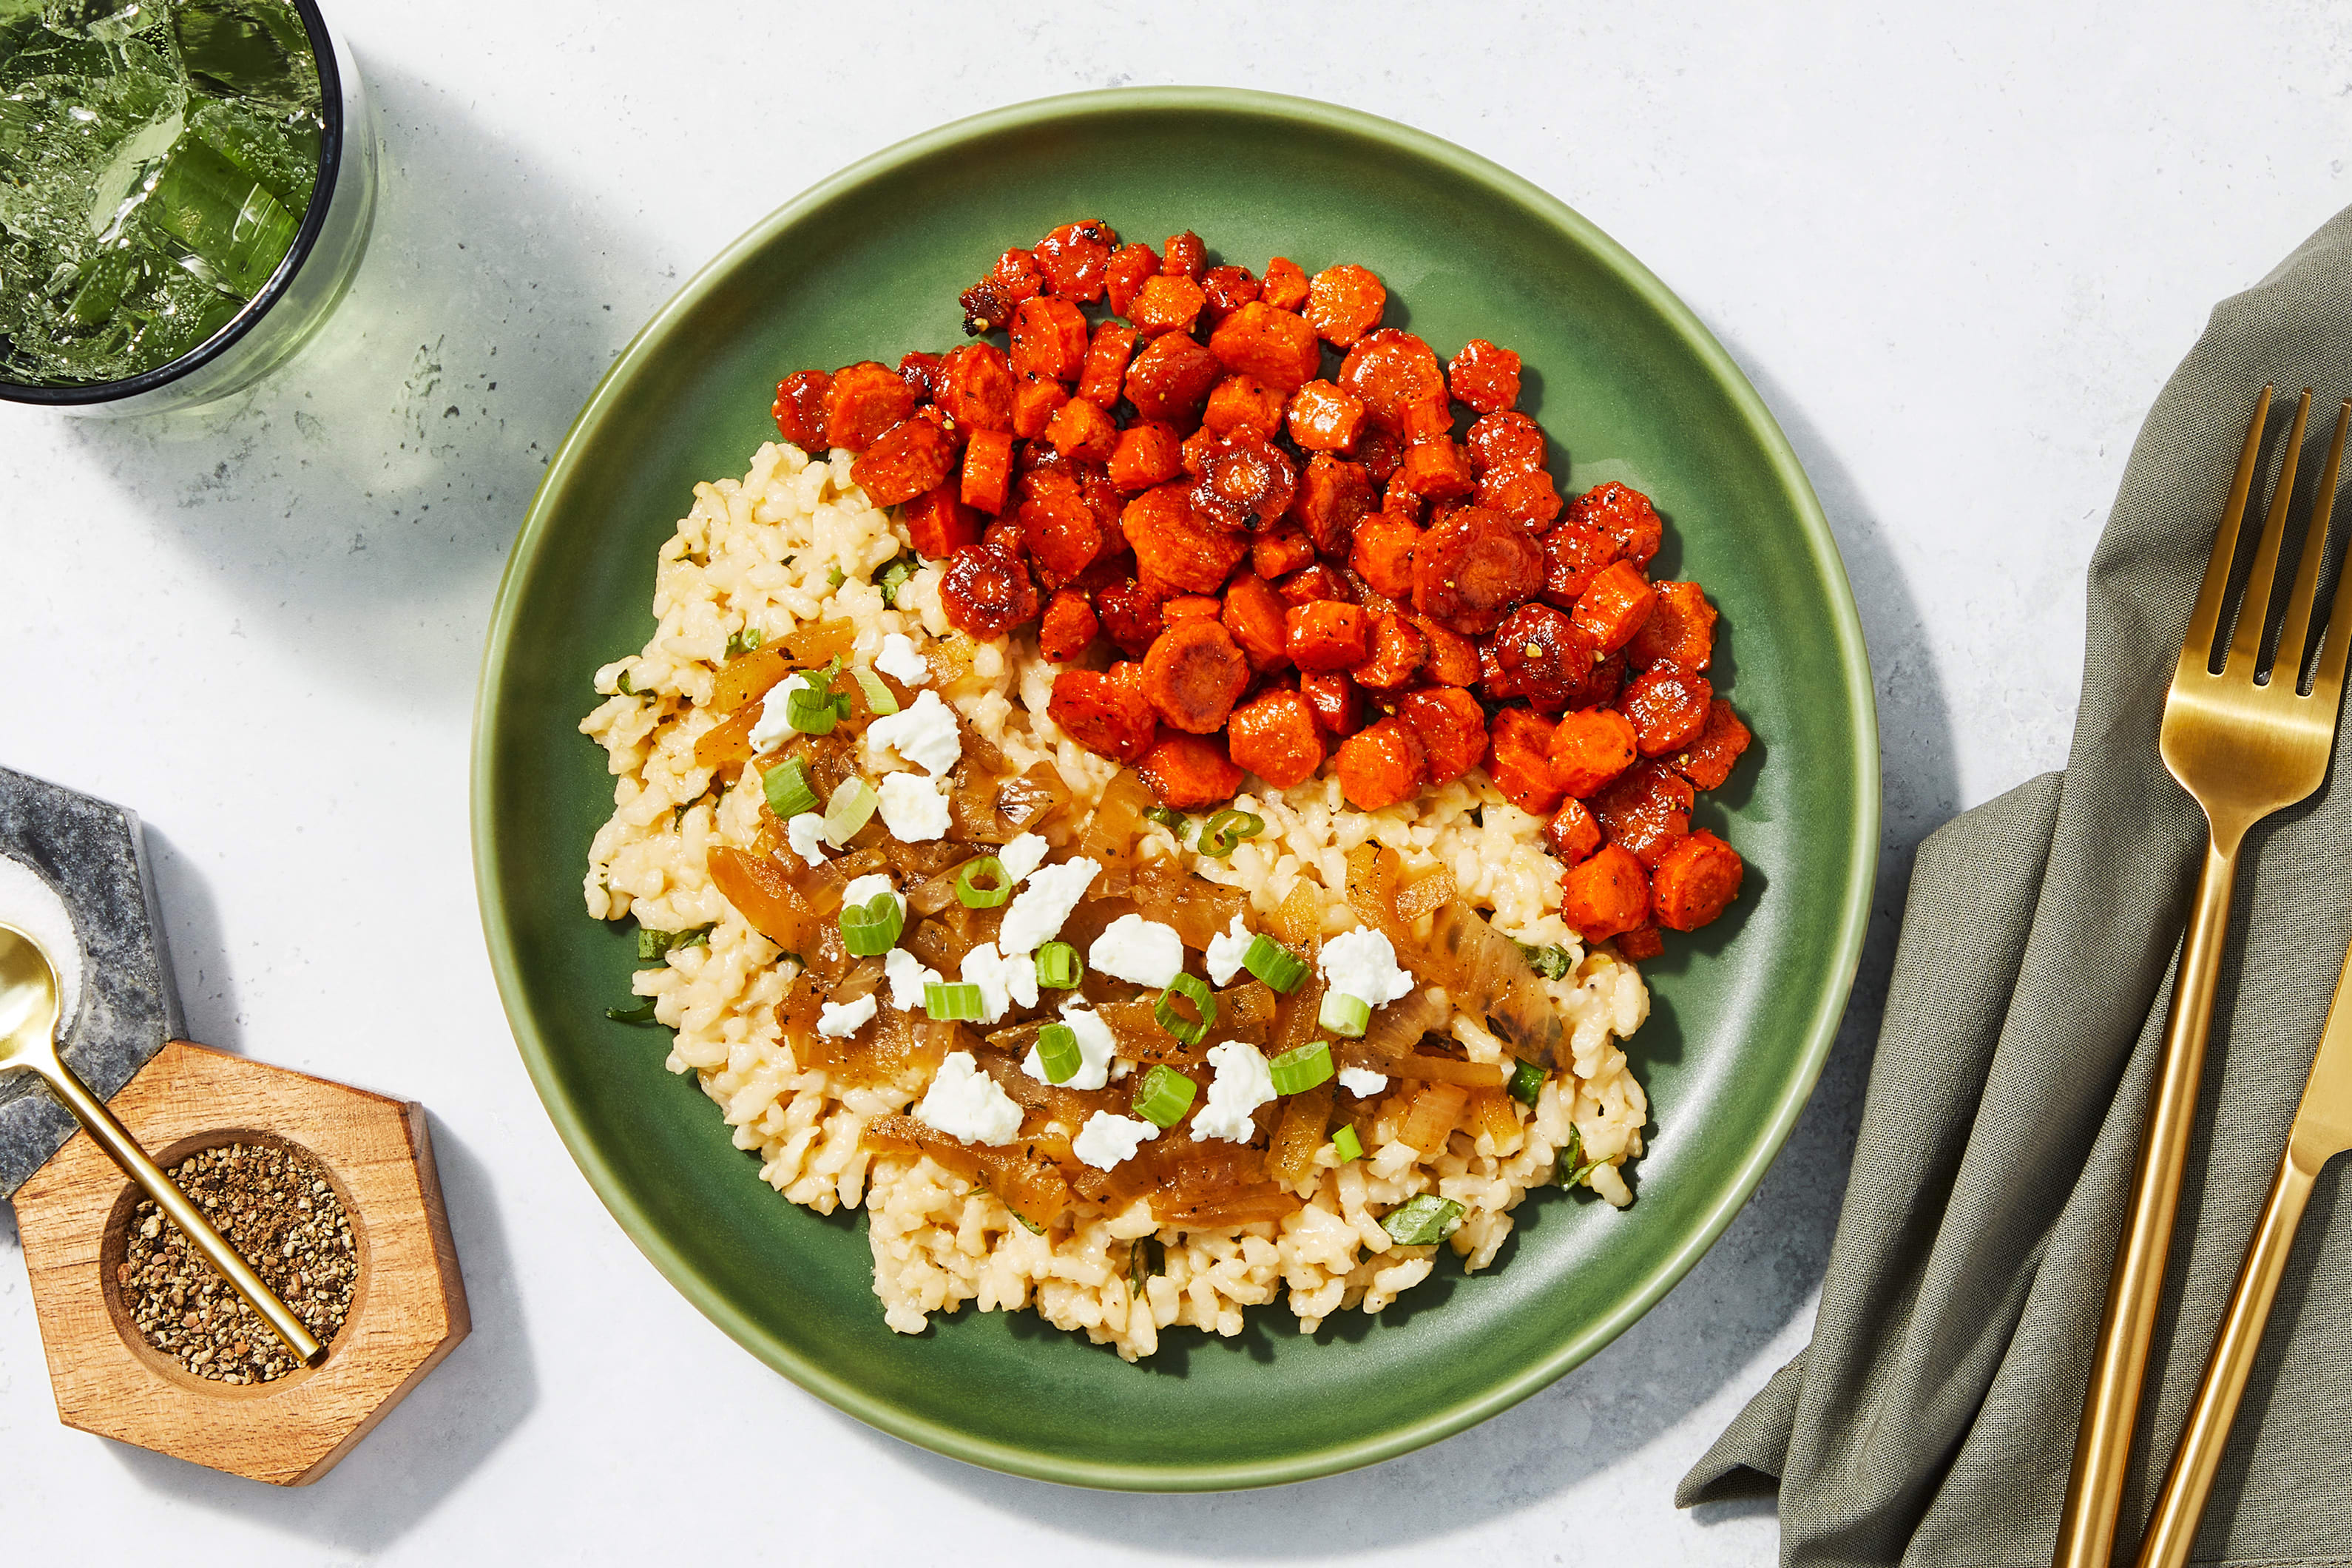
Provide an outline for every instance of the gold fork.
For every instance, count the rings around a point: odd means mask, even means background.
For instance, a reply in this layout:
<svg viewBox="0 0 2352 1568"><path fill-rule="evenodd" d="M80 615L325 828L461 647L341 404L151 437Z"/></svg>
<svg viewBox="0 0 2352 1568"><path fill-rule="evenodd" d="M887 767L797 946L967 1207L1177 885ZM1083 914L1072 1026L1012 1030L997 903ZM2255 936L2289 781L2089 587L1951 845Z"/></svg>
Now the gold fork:
<svg viewBox="0 0 2352 1568"><path fill-rule="evenodd" d="M2224 662L2217 673L2210 667L2273 389L2265 386L2257 404L2168 692L2159 749L2168 770L2208 816L2210 840L2187 928L2125 1226L2116 1255L2053 1557L2053 1568L2105 1568L2112 1552L2129 1447L2173 1228L2241 847L2254 823L2313 794L2325 779L2333 748L2352 624L2352 572L2339 581L2310 690L2299 689L2352 399L2341 410L2287 606L2271 679L2257 679L2275 572L2312 395L2302 392Z"/></svg>

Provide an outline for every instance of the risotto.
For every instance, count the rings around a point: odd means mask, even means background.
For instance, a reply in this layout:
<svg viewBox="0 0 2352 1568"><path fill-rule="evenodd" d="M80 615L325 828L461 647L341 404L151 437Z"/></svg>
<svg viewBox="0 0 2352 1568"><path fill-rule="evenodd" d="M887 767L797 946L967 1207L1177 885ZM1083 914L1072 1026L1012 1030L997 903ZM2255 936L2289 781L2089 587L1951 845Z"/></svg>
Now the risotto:
<svg viewBox="0 0 2352 1568"><path fill-rule="evenodd" d="M1623 1206L1648 1109L1619 1043L1644 1021L1649 997L1635 967L1562 922L1560 876L1534 816L1476 770L1373 812L1349 806L1332 769L1281 789L1255 776L1209 822L1143 806L1132 773L1066 735L1047 711L1057 671L1027 632L980 642L950 626L938 567L913 555L907 526L853 483L848 453L818 459L780 442L761 447L742 479L707 482L659 553L652 637L595 675L603 700L581 725L608 753L615 808L592 844L583 893L590 916L638 924L640 1020L670 1031L668 1068L694 1076L779 1194L819 1212L866 1207L880 1307L893 1330L919 1333L935 1311L1031 1310L1134 1361L1176 1324L1236 1335L1244 1308L1283 1300L1306 1331L1344 1309L1378 1312L1428 1276L1442 1245L1475 1271L1494 1261L1528 1191L1563 1182ZM1019 833L972 827L965 787L912 766L935 737L954 743L959 774L985 758L999 812L1019 802ZM836 752L775 767L773 710L844 725ZM1356 961L1376 947L1405 988L1347 1028ZM827 879L845 921L889 921L887 965L798 900ZM825 761L857 755L857 737L908 762L857 818L864 780ZM1494 932L1509 939L1517 970L1475 1009L1442 982L1467 985ZM1080 1027L1093 1080L1049 1069L1073 1032L1046 1011L1022 1021L1007 990ZM1150 914L1183 936L1182 952L1143 959ZM956 820L926 843L905 825L947 800ZM1034 973L1010 928L1045 908ZM1513 1010L1550 1031L1537 1064L1513 1033ZM1055 880L1094 885L1074 909L1050 892ZM768 692L747 701L743 682L765 655ZM893 803L897 780L929 801Z"/></svg>

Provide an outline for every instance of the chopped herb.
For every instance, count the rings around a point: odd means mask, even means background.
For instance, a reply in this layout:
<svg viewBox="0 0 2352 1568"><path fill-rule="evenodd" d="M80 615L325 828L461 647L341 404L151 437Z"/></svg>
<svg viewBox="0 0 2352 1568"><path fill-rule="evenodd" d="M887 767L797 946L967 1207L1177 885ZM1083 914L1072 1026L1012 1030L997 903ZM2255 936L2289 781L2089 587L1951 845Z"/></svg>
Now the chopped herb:
<svg viewBox="0 0 2352 1568"><path fill-rule="evenodd" d="M619 693L633 696L637 694L632 683L630 672L625 668L616 677L616 689Z"/></svg>
<svg viewBox="0 0 2352 1568"><path fill-rule="evenodd" d="M763 634L760 628L748 626L729 637L725 648L725 658L731 659L759 648L764 640Z"/></svg>
<svg viewBox="0 0 2352 1568"><path fill-rule="evenodd" d="M1565 977L1571 968L1570 954L1562 946L1517 943L1529 966L1544 978L1556 980Z"/></svg>
<svg viewBox="0 0 2352 1568"><path fill-rule="evenodd" d="M838 588L845 582L845 574L837 564L829 570L827 577L828 589ZM1032 1226L1033 1229L1038 1228Z"/></svg>
<svg viewBox="0 0 2352 1568"><path fill-rule="evenodd" d="M1540 1066L1522 1060L1516 1063L1508 1085L1508 1090L1512 1097L1529 1106L1536 1105L1548 1073Z"/></svg>
<svg viewBox="0 0 2352 1568"><path fill-rule="evenodd" d="M1206 821L1195 847L1202 854L1219 858L1226 858L1239 843L1263 832L1265 820L1255 814L1228 808L1216 813Z"/></svg>
<svg viewBox="0 0 2352 1568"><path fill-rule="evenodd" d="M1432 1245L1443 1241L1458 1226L1465 1211L1461 1203L1426 1192L1416 1195L1384 1215L1381 1224L1394 1241L1402 1246Z"/></svg>
<svg viewBox="0 0 2352 1568"><path fill-rule="evenodd" d="M877 579L887 607L898 607L898 593L919 569L919 559L911 550L902 552L884 567Z"/></svg>
<svg viewBox="0 0 2352 1568"><path fill-rule="evenodd" d="M1571 1125L1568 1142L1561 1153L1558 1165L1558 1180L1561 1186L1570 1188L1587 1184L1587 1179L1591 1172L1605 1161L1584 1161L1584 1148L1580 1130Z"/></svg>
<svg viewBox="0 0 2352 1568"><path fill-rule="evenodd" d="M1128 1282L1131 1299L1141 1295L1149 1279L1163 1272L1165 1264L1164 1248L1156 1237L1145 1236L1134 1239L1130 1244Z"/></svg>
<svg viewBox="0 0 2352 1568"><path fill-rule="evenodd" d="M630 1025L655 1025L657 1021L655 1015L656 1003L654 998L646 998L636 1006L626 1008L606 1008L605 1015L609 1020Z"/></svg>
<svg viewBox="0 0 2352 1568"><path fill-rule="evenodd" d="M637 958L646 962L659 960L674 949L707 944L712 925L704 926L683 931L667 931L641 927L637 933Z"/></svg>
<svg viewBox="0 0 2352 1568"><path fill-rule="evenodd" d="M690 801L680 805L673 810L673 829L682 826L683 818L697 802Z"/></svg>
<svg viewBox="0 0 2352 1568"><path fill-rule="evenodd" d="M1164 805L1155 805L1146 809L1144 814L1147 818L1164 826L1181 841L1188 825L1188 817Z"/></svg>

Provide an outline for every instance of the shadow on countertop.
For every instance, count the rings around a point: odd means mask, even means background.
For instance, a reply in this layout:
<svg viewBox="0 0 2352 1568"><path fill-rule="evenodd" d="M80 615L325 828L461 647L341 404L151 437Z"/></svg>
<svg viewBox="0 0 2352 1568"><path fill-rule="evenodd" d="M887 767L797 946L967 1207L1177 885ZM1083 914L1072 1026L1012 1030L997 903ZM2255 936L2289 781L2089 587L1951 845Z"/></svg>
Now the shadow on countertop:
<svg viewBox="0 0 2352 1568"><path fill-rule="evenodd" d="M546 175L434 83L362 62L383 151L373 237L349 295L298 356L250 390L205 409L126 420L77 419L69 426L99 470L152 513L156 535L236 607L236 632L289 643L320 673L323 686L399 708L446 708L469 702L482 634L508 550L549 457L620 346L677 281L631 232L614 232L604 203Z"/></svg>
<svg viewBox="0 0 2352 1568"><path fill-rule="evenodd" d="M1914 852L1919 840L1959 808L1957 765L1948 706L1911 587L1832 447L1778 384L1742 360L1810 475L1835 531L1872 652L1884 767L1884 823L1871 921L1852 997L1818 1087L1777 1161L1740 1215L1683 1282L1633 1327L1591 1361L1515 1408L1437 1445L1361 1470L1261 1491L1220 1494L1212 1507L1192 1497L1097 1492L1003 1476L899 1445L842 1415L842 1427L908 1457L916 1468L990 1508L1074 1534L1117 1542L1183 1540L1194 1555L1328 1559L1349 1542L1370 1547L1434 1539L1561 1493L1670 1431L1731 1382L1759 1386L1772 1369L1756 1363L1788 1323L1809 1311L1824 1272L1844 1192ZM1702 1525L1771 1513L1769 1498L1711 1504L1693 1512Z"/></svg>

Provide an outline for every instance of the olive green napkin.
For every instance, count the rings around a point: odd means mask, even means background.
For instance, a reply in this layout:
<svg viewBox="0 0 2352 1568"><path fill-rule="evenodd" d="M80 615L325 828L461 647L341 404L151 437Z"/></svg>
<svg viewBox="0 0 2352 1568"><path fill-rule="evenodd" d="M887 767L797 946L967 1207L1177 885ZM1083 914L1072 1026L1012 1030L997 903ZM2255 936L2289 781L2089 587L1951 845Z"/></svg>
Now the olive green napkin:
<svg viewBox="0 0 2352 1568"><path fill-rule="evenodd" d="M1681 1486L1683 1506L1778 1483L1784 1563L2047 1564L2204 828L2197 807L2163 771L2156 747L2165 692L2254 396L2264 383L2316 392L2294 531L2323 460L2337 400L2352 389L2352 210L2333 219L2254 289L2222 302L2149 413L2090 570L2084 687L2068 766L1953 820L1919 849L1852 1174L1809 1348L1771 1379ZM2242 863L2205 1083L2124 1507L2121 1561L2128 1563L2178 1436L2297 1101L2352 924L2352 781L2342 740L2328 786L2253 833ZM2199 1540L2198 1563L2352 1565L2352 1224L2339 1161L2321 1181L2304 1226ZM2349 498L2336 510L2339 542L2352 525Z"/></svg>

